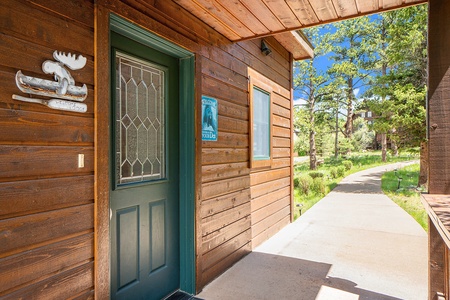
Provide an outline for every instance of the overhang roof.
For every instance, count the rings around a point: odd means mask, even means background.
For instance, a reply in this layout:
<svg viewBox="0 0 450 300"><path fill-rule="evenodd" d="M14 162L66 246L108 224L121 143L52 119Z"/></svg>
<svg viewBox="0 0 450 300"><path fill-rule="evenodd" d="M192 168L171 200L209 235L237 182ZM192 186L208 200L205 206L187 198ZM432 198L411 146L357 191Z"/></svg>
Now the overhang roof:
<svg viewBox="0 0 450 300"><path fill-rule="evenodd" d="M428 2L426 0L172 0L212 27L217 31L232 41L239 41L272 35L289 51L294 54L295 59L307 58L311 52L309 45L306 41L299 42L305 38L298 35L295 30L370 14L396 9Z"/></svg>

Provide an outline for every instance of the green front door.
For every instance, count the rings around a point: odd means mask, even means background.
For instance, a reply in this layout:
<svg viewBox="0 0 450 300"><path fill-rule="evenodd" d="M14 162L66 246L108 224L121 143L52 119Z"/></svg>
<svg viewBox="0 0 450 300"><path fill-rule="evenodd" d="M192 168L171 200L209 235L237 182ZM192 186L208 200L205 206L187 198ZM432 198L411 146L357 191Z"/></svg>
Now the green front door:
<svg viewBox="0 0 450 300"><path fill-rule="evenodd" d="M112 133L111 148L111 190L110 194L111 218L110 226L111 238L111 298L116 299L160 299L178 289L180 284L179 203L179 120L178 101L179 97L178 60L118 34L111 32L111 85L112 105L113 109L111 124Z"/></svg>

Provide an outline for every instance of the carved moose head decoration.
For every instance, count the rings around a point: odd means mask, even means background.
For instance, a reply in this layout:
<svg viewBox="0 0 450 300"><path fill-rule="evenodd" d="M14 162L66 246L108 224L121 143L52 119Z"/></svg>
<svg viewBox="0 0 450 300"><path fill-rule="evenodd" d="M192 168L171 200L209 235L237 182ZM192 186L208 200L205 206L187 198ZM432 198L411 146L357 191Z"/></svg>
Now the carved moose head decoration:
<svg viewBox="0 0 450 300"><path fill-rule="evenodd" d="M54 109L64 110L78 112L87 112L87 107L85 103L77 103L85 100L87 96L87 88L85 84L80 87L75 85L75 81L67 68L74 70L82 69L86 64L87 60L83 55L67 54L57 51L53 51L53 56L56 61L46 60L42 65L42 69L45 74L53 74L56 81L54 81L23 75L20 69L16 74L16 84L21 91L25 93L43 96L61 98L48 100L35 98L29 98L17 95L13 95L13 99L28 102L39 103Z"/></svg>
<svg viewBox="0 0 450 300"><path fill-rule="evenodd" d="M42 68L45 74L54 74L56 81L60 83L60 87L56 91L58 95L62 95L66 94L68 86L76 84L74 80L70 73L64 66L68 67L72 70L76 70L80 69L84 67L86 63L86 58L80 55L76 59L75 53L73 56L70 52L67 56L65 53L54 51L53 56L57 62L47 60L43 63Z"/></svg>

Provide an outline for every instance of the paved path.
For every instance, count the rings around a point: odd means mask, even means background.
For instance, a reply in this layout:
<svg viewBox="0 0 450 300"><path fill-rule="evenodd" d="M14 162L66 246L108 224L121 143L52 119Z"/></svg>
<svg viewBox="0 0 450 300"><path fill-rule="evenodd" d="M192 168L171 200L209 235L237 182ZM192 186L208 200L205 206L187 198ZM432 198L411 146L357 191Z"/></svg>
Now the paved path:
<svg viewBox="0 0 450 300"><path fill-rule="evenodd" d="M372 299L405 299L418 300L427 299L427 236L425 231L405 212L381 192L380 177L385 171L404 165L405 163L379 167L353 174L346 178L329 194L295 222L289 225L235 265L217 279L204 288L199 297L207 300L222 299L303 299L307 300Z"/></svg>

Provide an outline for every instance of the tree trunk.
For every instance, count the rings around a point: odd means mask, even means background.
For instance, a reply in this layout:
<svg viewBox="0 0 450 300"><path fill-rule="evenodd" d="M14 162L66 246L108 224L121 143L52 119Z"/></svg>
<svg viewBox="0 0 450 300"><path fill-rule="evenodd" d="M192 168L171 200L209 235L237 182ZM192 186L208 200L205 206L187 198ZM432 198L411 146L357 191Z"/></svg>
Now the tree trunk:
<svg viewBox="0 0 450 300"><path fill-rule="evenodd" d="M398 147L396 141L393 139L391 139L391 145L392 155L396 157L399 155L398 151ZM393 129L391 129L390 133L393 134L397 131L396 130L394 127Z"/></svg>
<svg viewBox="0 0 450 300"><path fill-rule="evenodd" d="M382 162L386 162L387 150L387 138L386 133L382 133L381 136L381 140L382 152L381 157L382 155ZM386 43L387 36L386 27L384 23L384 19L383 18L383 23L382 30L381 35L382 33L382 44L381 44L383 52L384 52L387 46L387 41ZM385 77L387 73L387 68L388 66L386 60L383 60L381 72L382 72L382 77ZM383 95L382 98L382 102L386 101L385 97Z"/></svg>
<svg viewBox="0 0 450 300"><path fill-rule="evenodd" d="M422 142L420 148L420 171L419 175L418 186L423 186L427 187L428 179L428 143L426 142Z"/></svg>
<svg viewBox="0 0 450 300"><path fill-rule="evenodd" d="M316 148L315 139L315 133L313 128L311 131L310 129L310 170L316 170L317 166Z"/></svg>
<svg viewBox="0 0 450 300"><path fill-rule="evenodd" d="M310 170L316 170L317 166L317 155L316 151L315 134L315 125L314 110L315 102L313 97L309 102L310 123L310 133L309 137L310 147Z"/></svg>
<svg viewBox="0 0 450 300"><path fill-rule="evenodd" d="M346 138L351 139L353 131L353 83L351 79L349 79L348 83L347 108L346 125L345 132Z"/></svg>
<svg viewBox="0 0 450 300"><path fill-rule="evenodd" d="M399 155L398 151L398 147L396 142L393 140L391 140L391 145L392 155L396 157Z"/></svg>
<svg viewBox="0 0 450 300"><path fill-rule="evenodd" d="M386 133L382 133L381 135L381 139L382 153L381 152L382 158L382 162L386 162L387 146L387 144Z"/></svg>
<svg viewBox="0 0 450 300"><path fill-rule="evenodd" d="M339 111L340 110L336 109L335 126L335 145L334 154L335 158L337 158L339 154L338 143L339 125Z"/></svg>
<svg viewBox="0 0 450 300"><path fill-rule="evenodd" d="M346 137L349 141L352 137L353 131L353 95L354 97L353 90L353 80L352 78L348 79L348 80L347 109L346 125L345 132ZM351 150L349 147L346 151L346 155L350 154Z"/></svg>

